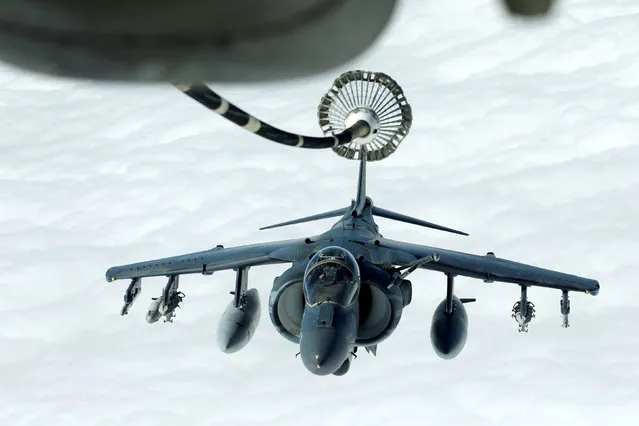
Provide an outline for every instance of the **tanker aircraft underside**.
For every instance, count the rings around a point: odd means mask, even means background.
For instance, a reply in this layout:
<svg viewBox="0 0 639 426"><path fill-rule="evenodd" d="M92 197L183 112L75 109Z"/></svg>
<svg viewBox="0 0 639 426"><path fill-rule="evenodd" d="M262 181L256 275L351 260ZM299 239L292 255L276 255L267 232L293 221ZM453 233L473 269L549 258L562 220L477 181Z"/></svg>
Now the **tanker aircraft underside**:
<svg viewBox="0 0 639 426"><path fill-rule="evenodd" d="M51 0L5 0L0 3L0 61L35 72L70 78L136 82L153 81L173 82L177 81L242 82L276 81L318 74L342 65L367 52L388 26L400 3L396 0L164 0L111 0L107 1ZM498 0L510 14L526 19L540 20L552 13L554 0ZM420 7L422 2L416 2L411 8ZM427 19L417 25L430 25ZM414 14L413 20L421 19L420 14Z"/></svg>
<svg viewBox="0 0 639 426"><path fill-rule="evenodd" d="M126 315L141 291L141 279L148 277L168 277L168 283L159 297L153 299L146 316L148 322L154 323L164 316L164 322L171 322L184 296L178 289L180 276L190 274L210 275L219 270L235 270L236 276L233 297L221 318L217 332L218 345L223 352L232 353L244 348L250 341L260 320L261 306L257 289L248 287L248 270L261 265L286 264L291 266L274 279L268 302L270 321L282 336L299 346L299 356L309 372L319 375L342 375L347 372L359 346L375 356L379 344L389 337L399 324L403 310L411 303L413 287L407 277L417 269L426 269L443 273L446 278L446 295L433 314L430 332L431 343L436 354L445 359L455 358L466 344L468 321L465 304L476 300L456 297L453 278L460 276L475 278L488 283L499 282L517 284L522 292L511 311L520 331L526 331L535 314L535 306L528 300L529 287L544 287L561 291L560 309L563 327L568 327L569 291L597 295L600 288L598 281L499 258L493 252L477 255L388 239L380 234L375 216L462 235L468 234L376 206L366 194L366 162L384 159L393 153L410 128L412 113L397 83L385 74L356 71L341 75L322 101L319 112L321 128L329 135L355 128L353 139L333 148L339 156L359 159L359 178L356 196L350 206L261 228L266 229L334 217L341 217L328 231L316 236L226 248L220 245L212 249L183 255L112 267L105 272L107 281L130 279L121 314ZM386 96L385 100L370 96L373 92ZM350 100L339 96L349 92Z"/></svg>

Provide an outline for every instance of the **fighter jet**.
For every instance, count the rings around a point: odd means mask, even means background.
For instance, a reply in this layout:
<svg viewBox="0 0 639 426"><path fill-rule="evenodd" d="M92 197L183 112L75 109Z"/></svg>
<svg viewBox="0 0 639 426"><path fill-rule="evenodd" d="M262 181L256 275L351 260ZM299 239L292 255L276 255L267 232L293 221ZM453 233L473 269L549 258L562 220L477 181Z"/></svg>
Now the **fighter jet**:
<svg viewBox="0 0 639 426"><path fill-rule="evenodd" d="M348 371L359 347L376 356L378 346L389 337L399 325L403 310L410 306L414 287L407 277L418 269L442 272L446 278L446 298L435 308L430 329L430 340L435 353L443 359L452 359L460 354L466 342L469 319L464 305L476 299L456 297L453 278L460 276L482 280L486 283L500 282L518 285L521 291L511 313L521 331L526 331L535 314L535 307L528 299L527 291L531 286L561 290L562 326L567 327L570 308L569 291L597 295L601 286L598 281L499 258L493 252L477 255L384 238L374 218L380 217L462 235L466 233L378 207L366 193L367 152L365 145L361 149L357 193L350 206L261 228L266 229L335 217L341 217L327 232L309 237L226 248L220 245L205 251L111 267L106 272L106 282L131 279L121 314L126 314L141 290L141 279L149 277L169 277L160 302L154 299L147 315L148 322L155 322L162 315L174 311L184 294L177 294L178 276L192 274L210 275L219 270L235 270L236 276L233 297L221 318L217 332L217 343L223 352L232 353L244 348L250 341L260 320L260 300L257 289L248 287L248 270L262 265L285 264L290 266L274 279L268 302L271 323L281 336L299 346L299 356L308 371L316 375L345 375ZM420 283L417 291L432 291Z"/></svg>
<svg viewBox="0 0 639 426"><path fill-rule="evenodd" d="M322 72L352 60L370 47L386 27L398 2L394 0L233 0L88 0L5 0L0 3L0 60L30 70L51 75L85 79L135 81L190 81L231 82L264 81L304 76ZM511 14L528 17L547 15L553 0L504 0Z"/></svg>

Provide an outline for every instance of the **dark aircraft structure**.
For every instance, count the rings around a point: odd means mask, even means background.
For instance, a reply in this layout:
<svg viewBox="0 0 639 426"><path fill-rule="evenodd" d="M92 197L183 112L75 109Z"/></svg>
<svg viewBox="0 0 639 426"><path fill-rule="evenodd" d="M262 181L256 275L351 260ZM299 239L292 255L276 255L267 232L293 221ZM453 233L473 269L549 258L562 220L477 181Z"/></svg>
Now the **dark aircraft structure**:
<svg viewBox="0 0 639 426"><path fill-rule="evenodd" d="M408 276L419 268L444 274L446 284L445 297L434 310L430 331L430 340L435 353L443 359L451 359L460 354L466 343L469 319L464 305L476 299L457 297L453 281L458 275L490 282L510 283L520 287L520 294L511 311L520 332L528 330L528 325L535 316L535 307L528 297L528 289L532 287L555 289L561 292L560 309L563 327L567 327L570 310L569 291L597 295L600 288L598 281L500 258L491 252L479 255L388 239L381 234L375 216L461 235L466 233L376 206L366 192L366 173L368 161L385 159L392 154L408 131L412 117L410 107L397 83L385 74L355 71L342 74L321 101L318 113L320 124L326 134L337 134L357 123L361 131L349 142L333 147L338 155L360 161L356 198L346 207L261 228L267 229L335 217L340 218L327 232L303 238L230 247L219 245L209 250L112 267L106 271L106 281L131 280L125 294L121 314L125 316L141 292L142 278L167 277L168 281L161 295L153 300L145 318L153 324L163 317L165 322L171 322L185 295L178 290L180 276L192 274L211 275L220 270L234 270L236 274L232 297L218 324L217 344L224 353L234 353L245 347L250 341L260 320L261 304L257 289L248 287L249 269L263 265L285 264L289 267L275 278L268 299L269 319L280 335L299 346L299 355L306 369L316 375L343 375L348 372L359 347L376 356L379 344L386 340L399 325L403 310L410 306L414 287ZM428 291L420 284L416 291Z"/></svg>
<svg viewBox="0 0 639 426"><path fill-rule="evenodd" d="M267 81L310 75L337 67L361 54L376 41L391 19L398 0L87 0L3 0L0 4L0 60L30 70L51 75L85 79L129 81L187 81L234 82ZM554 0L500 0L512 14L527 17L546 16Z"/></svg>

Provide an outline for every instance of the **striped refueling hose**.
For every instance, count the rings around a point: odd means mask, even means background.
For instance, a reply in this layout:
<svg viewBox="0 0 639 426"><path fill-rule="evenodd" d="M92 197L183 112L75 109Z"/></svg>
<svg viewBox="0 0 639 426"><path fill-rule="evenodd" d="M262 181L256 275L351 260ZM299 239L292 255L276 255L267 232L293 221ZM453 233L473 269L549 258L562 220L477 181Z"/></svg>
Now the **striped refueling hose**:
<svg viewBox="0 0 639 426"><path fill-rule="evenodd" d="M249 114L226 100L202 83L192 83L188 84L174 83L175 87L196 101L230 121L243 128L264 138L274 142L290 146L314 149L331 148L352 142L356 138L367 136L371 130L367 122L362 120L358 121L352 126L337 134L324 137L305 136L284 131L270 125Z"/></svg>

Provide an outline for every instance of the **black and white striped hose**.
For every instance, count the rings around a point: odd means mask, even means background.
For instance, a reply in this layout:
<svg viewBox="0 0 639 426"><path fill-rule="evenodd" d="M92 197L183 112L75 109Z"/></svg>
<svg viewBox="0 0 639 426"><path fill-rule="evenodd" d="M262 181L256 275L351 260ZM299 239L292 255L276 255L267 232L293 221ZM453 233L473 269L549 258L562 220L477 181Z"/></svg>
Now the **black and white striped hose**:
<svg viewBox="0 0 639 426"><path fill-rule="evenodd" d="M284 131L268 124L249 114L226 100L202 83L179 84L175 83L175 87L201 104L239 126L249 131L274 142L289 146L314 149L333 148L349 143L358 138L368 136L371 130L368 123L362 120L337 134L321 137L305 136Z"/></svg>

